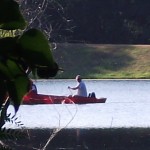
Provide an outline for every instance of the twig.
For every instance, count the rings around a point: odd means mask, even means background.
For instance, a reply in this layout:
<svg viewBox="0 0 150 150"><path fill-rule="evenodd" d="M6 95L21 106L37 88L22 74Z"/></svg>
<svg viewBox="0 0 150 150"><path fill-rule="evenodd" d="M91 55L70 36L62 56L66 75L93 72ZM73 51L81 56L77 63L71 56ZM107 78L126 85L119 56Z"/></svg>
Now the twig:
<svg viewBox="0 0 150 150"><path fill-rule="evenodd" d="M68 111L72 118L71 119L65 126L61 128L60 125L60 119L59 122L59 128L55 129L51 135L50 136L48 140L45 145L41 150L46 150L47 147L51 141L60 131L68 126L74 118L76 116L77 112L77 106L75 105L73 106L76 106L76 110L74 114L72 115L71 111L70 111L66 105L65 105ZM56 108L57 113L58 112L60 118L60 114L57 110Z"/></svg>

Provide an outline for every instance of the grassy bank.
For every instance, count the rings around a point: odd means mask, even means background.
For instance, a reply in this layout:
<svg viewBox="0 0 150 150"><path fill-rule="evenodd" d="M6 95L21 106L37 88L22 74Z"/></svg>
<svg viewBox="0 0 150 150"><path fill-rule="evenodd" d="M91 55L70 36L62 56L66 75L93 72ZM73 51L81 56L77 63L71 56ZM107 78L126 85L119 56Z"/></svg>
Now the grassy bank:
<svg viewBox="0 0 150 150"><path fill-rule="evenodd" d="M57 44L57 49L53 51L54 56L60 67L61 67L65 70L62 74L61 72L55 77L58 78L74 78L77 74L81 74L84 78L107 79L124 79L128 78L133 79L135 78L148 79L150 78L150 45L110 45L78 44L71 44L65 43L67 44Z"/></svg>
<svg viewBox="0 0 150 150"><path fill-rule="evenodd" d="M47 150L149 150L150 148L150 129L148 128L112 128L106 129L108 128L104 129L65 129L60 132L54 137L50 143L47 148ZM46 143L48 139L52 133L52 129L30 129L28 132L29 137L26 139L21 139L17 141L13 142L9 141L9 145L11 145L13 149L18 150L27 150L42 149L42 148Z"/></svg>

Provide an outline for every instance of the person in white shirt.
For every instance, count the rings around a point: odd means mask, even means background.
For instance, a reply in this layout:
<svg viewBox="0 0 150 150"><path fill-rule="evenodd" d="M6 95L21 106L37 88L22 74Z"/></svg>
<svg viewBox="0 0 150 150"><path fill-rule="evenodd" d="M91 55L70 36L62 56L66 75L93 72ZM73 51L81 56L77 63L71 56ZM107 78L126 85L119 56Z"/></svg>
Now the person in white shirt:
<svg viewBox="0 0 150 150"><path fill-rule="evenodd" d="M77 90L77 94L73 96L78 96L87 97L87 91L85 83L83 82L80 75L77 75L76 78L77 83L78 82L76 86L77 87L72 87L68 86L68 89Z"/></svg>

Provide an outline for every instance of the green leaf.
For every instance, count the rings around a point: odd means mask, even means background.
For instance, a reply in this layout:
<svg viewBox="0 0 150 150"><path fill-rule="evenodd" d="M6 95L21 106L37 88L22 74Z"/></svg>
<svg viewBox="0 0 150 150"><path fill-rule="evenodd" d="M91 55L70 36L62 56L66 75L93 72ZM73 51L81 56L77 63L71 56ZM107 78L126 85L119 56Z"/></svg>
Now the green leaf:
<svg viewBox="0 0 150 150"><path fill-rule="evenodd" d="M37 75L41 78L47 78L56 76L57 73L59 68L58 67L57 63L53 63L56 64L52 66L54 67L41 67L37 68Z"/></svg>
<svg viewBox="0 0 150 150"><path fill-rule="evenodd" d="M11 81L8 81L7 85L8 87L9 96L11 97L11 101L13 102L15 110L15 112L17 112L22 101L23 96L28 92L29 88L28 89L29 85L29 79L25 76L21 76L17 77L15 80Z"/></svg>
<svg viewBox="0 0 150 150"><path fill-rule="evenodd" d="M13 78L13 77L10 72L7 66L6 62L2 62L1 60L0 65L0 75L1 79L6 80L12 80Z"/></svg>
<svg viewBox="0 0 150 150"><path fill-rule="evenodd" d="M23 59L21 59L21 56L19 52L21 52L17 49L19 49L19 45L18 47L17 42L18 36L16 37L8 37L0 39L0 60L1 62L5 62L8 59L12 59L18 63L18 65L20 65L24 71L27 70L28 66L27 65Z"/></svg>
<svg viewBox="0 0 150 150"><path fill-rule="evenodd" d="M0 0L0 28L6 30L24 29L25 29L26 25L25 19L23 17L19 9L19 5L16 1L12 0Z"/></svg>
<svg viewBox="0 0 150 150"><path fill-rule="evenodd" d="M5 63L0 63L0 70L6 80L7 89L12 102L13 102L15 109L16 113L21 103L23 97L28 91L29 80L26 74L25 74L17 63L13 61L8 59Z"/></svg>
<svg viewBox="0 0 150 150"><path fill-rule="evenodd" d="M50 67L54 65L54 61L51 50L52 50L51 46L50 46L49 42L46 38L44 34L40 31L36 29L31 29L27 31L19 38L18 42L20 46L20 53L21 53L23 58L28 61L28 63L33 65L40 66L48 66Z"/></svg>
<svg viewBox="0 0 150 150"><path fill-rule="evenodd" d="M17 47L17 37L8 37L4 38L1 38L0 41L0 54L1 58L4 58L9 56L10 57L15 56L16 57L17 56L18 58Z"/></svg>
<svg viewBox="0 0 150 150"><path fill-rule="evenodd" d="M11 80L16 78L20 76L26 76L26 75L20 67L15 61L9 59L6 61L6 65L8 69L9 73L11 76Z"/></svg>

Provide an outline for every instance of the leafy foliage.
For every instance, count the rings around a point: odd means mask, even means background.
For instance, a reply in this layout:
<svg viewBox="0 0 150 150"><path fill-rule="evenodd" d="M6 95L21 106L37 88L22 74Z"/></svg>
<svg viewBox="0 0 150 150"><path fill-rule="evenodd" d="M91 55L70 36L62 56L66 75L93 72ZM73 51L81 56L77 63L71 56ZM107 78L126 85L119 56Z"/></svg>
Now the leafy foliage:
<svg viewBox="0 0 150 150"><path fill-rule="evenodd" d="M30 85L31 83L28 74L32 72L37 73L40 78L46 77L47 78L55 76L58 70L58 66L53 57L51 52L52 48L50 44L44 34L40 30L33 28L26 30L27 26L27 23L20 11L19 5L16 1L12 0L0 0L0 29L1 33L7 33L3 35L10 35L8 36L0 36L0 86L1 84L0 91L0 139L14 139L21 138L26 136L26 134L16 130L11 129L7 129L3 126L7 121L11 123L15 123L15 125L20 126L24 125L14 116L12 118L10 113L7 116L7 109L11 101L14 107L16 113L17 112L22 101L23 97L30 89ZM0 149L8 149L10 148L0 143ZM17 35L14 35L15 31L19 31Z"/></svg>
<svg viewBox="0 0 150 150"><path fill-rule="evenodd" d="M16 112L17 112L22 101L23 96L29 91L30 80L27 73L27 70L34 72L38 69L38 76L43 78L44 77L48 78L56 75L58 69L58 65L54 60L51 52L52 48L45 36L40 30L34 28L28 29L30 30L25 30L27 24L21 13L19 9L19 5L16 1L12 0L0 0L0 29L9 30L13 30L24 29L19 35L10 37L6 37L0 38L0 81L2 89L0 95L0 108L5 101L7 96L8 96L14 106Z"/></svg>
<svg viewBox="0 0 150 150"><path fill-rule="evenodd" d="M23 126L23 123L20 121L18 121L18 116L17 118L14 114L11 118L11 114L10 112L7 116L7 117L6 121L11 123L14 124L19 127Z"/></svg>
<svg viewBox="0 0 150 150"><path fill-rule="evenodd" d="M0 3L0 28L6 30L22 29L24 29L26 25L26 23L23 17L20 12L18 3L12 0L1 0Z"/></svg>
<svg viewBox="0 0 150 150"><path fill-rule="evenodd" d="M74 27L72 19L69 16L68 18L69 12L66 12L66 7L68 6L69 8L71 3L72 5L73 1L67 0L68 1L62 0L43 0L45 1L37 0L22 0L20 1L19 1L22 12L25 17L29 23L28 24L28 28L38 27L41 30L45 33L48 39L52 42L66 42L70 37L73 32L73 30L72 30Z"/></svg>
<svg viewBox="0 0 150 150"><path fill-rule="evenodd" d="M16 115L11 116L11 114L8 114L7 116L7 109L9 105L9 101L6 101L6 103L2 105L1 111L0 114L0 138L2 141L0 141L1 143L0 144L0 149L8 150L12 149L8 146L7 146L3 143L1 142L3 141L7 140L10 139L8 140L12 140L16 139L15 140L19 138L25 138L27 137L27 133L22 130L10 129L10 128L8 129L5 127L4 126L5 123L8 122L17 126L17 127L21 127L23 130L23 125L21 121L18 120L18 116L17 118Z"/></svg>
<svg viewBox="0 0 150 150"><path fill-rule="evenodd" d="M0 135L0 139L4 140L9 139L25 138L26 136L26 134L25 133L20 131L20 130L13 129L9 129L3 128L2 130L1 128Z"/></svg>
<svg viewBox="0 0 150 150"><path fill-rule="evenodd" d="M110 44L150 44L150 21L149 12L150 4L148 0L140 1L142 0L93 0L95 1L87 0L43 0L48 2L47 5L47 9L44 9L44 13L40 17L36 18L36 21L31 25L36 25L44 30L51 25L51 35L50 39L58 43L66 41L69 42L87 43ZM28 19L32 13L30 10L36 10L35 13L37 13L41 7L41 0L24 0L24 4L22 1L22 7L24 11L23 12Z"/></svg>

